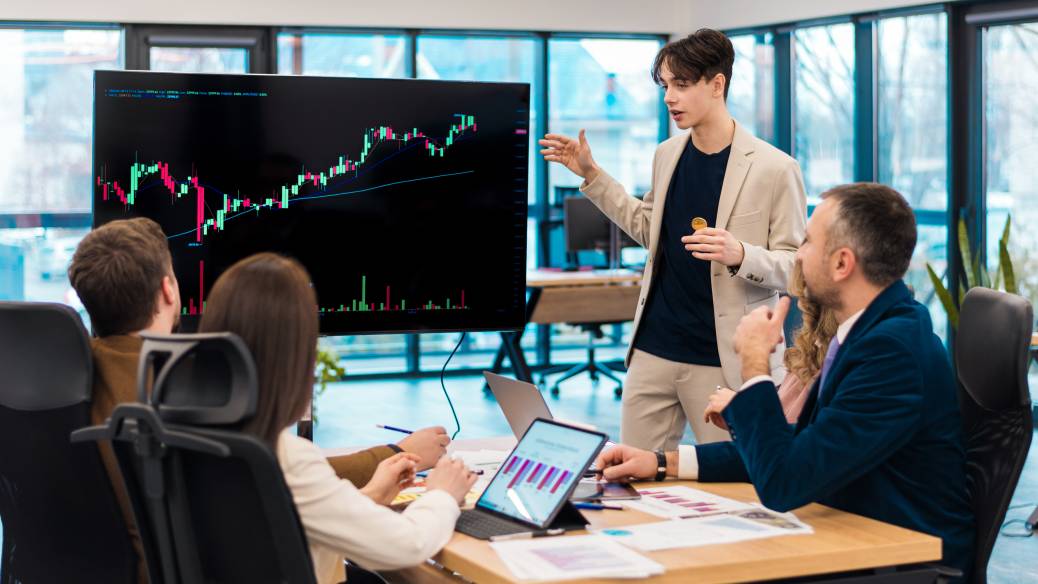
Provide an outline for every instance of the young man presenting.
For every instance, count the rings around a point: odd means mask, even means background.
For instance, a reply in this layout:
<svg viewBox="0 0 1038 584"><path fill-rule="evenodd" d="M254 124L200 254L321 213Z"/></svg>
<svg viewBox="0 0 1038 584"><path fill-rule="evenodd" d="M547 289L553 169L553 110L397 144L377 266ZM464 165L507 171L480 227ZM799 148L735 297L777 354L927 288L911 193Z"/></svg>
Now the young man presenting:
<svg viewBox="0 0 1038 584"><path fill-rule="evenodd" d="M739 387L741 370L730 340L742 315L759 306L774 306L780 291L785 291L797 247L803 238L806 219L806 199L799 165L790 157L752 135L732 119L726 105L734 58L732 43L722 32L705 29L663 47L655 59L652 78L663 87L665 104L681 133L658 145L653 161L652 188L642 199L635 198L595 163L583 130L576 139L550 133L540 142L545 160L560 163L585 180L580 190L649 252L635 318L633 338L627 357L628 373L623 393L621 442L648 449L674 449L683 434L686 419L691 422L698 443L729 439L727 432L702 421L702 414L716 386ZM780 367L782 356L780 351L771 357L772 370Z"/></svg>

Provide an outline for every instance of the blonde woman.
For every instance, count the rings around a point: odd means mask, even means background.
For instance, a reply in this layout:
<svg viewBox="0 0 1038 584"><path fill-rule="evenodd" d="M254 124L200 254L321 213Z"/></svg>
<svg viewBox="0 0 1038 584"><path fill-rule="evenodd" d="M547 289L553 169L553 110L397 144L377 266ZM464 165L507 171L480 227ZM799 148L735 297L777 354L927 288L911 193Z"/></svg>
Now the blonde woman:
<svg viewBox="0 0 1038 584"><path fill-rule="evenodd" d="M805 295L805 285L800 263L796 262L792 271L789 293L797 299L797 305L802 314L802 324L794 338L793 345L785 350L784 363L787 373L777 390L788 423L796 423L802 411L810 390L821 369L827 348L838 327L835 317L829 309L820 306ZM704 419L727 431L727 426L720 414L725 408L734 394L729 392L716 392L704 413Z"/></svg>

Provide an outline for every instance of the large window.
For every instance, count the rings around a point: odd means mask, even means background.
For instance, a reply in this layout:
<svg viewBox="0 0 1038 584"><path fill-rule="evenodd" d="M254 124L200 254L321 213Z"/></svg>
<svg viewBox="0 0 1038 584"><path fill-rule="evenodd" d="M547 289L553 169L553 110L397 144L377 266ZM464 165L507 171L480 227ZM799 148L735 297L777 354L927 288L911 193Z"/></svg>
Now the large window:
<svg viewBox="0 0 1038 584"><path fill-rule="evenodd" d="M536 66L538 40L531 37L507 37L422 35L417 38L416 68L417 77L427 79L480 81L523 82L531 84L531 106L535 105L535 98L540 88L537 83ZM500 335L496 333L470 333L450 364L451 368L462 367L489 367L500 342ZM443 365L444 360L458 341L458 334L423 334L420 338L423 369L435 370ZM529 203L534 204L536 200L535 172L539 155L535 146L537 137L534 131L530 133L529 166ZM528 238L528 264L531 268L536 265L529 260L536 258L536 237ZM540 113L532 106L530 128L537 128ZM532 343L534 336L531 332L525 343Z"/></svg>
<svg viewBox="0 0 1038 584"><path fill-rule="evenodd" d="M660 89L652 82L650 71L653 60L662 44L657 40L642 40L561 38L549 40L549 131L574 137L584 128L597 163L631 192L644 193L650 186L653 155L660 138L660 113L663 106ZM581 179L559 165L553 163L550 167L550 196L554 202L554 186L579 186Z"/></svg>
<svg viewBox="0 0 1038 584"><path fill-rule="evenodd" d="M770 142L774 142L774 51L771 32L762 34L740 35L731 37L735 52L732 78L727 100L728 108L733 117L753 135Z"/></svg>
<svg viewBox="0 0 1038 584"><path fill-rule="evenodd" d="M643 194L650 188L653 156L661 137L662 92L651 80L651 65L662 44L655 40L601 39L592 38L561 38L549 40L549 131L575 137L584 128L596 162L632 193ZM575 327L557 325L552 327L553 361L585 360L588 334ZM549 202L560 207L556 187L576 187L583 181L561 165L551 164L549 168ZM619 336L605 336L595 343L613 347L599 358L622 358L627 339Z"/></svg>
<svg viewBox="0 0 1038 584"><path fill-rule="evenodd" d="M0 74L4 81L0 89L0 207L0 299L61 301L76 304L65 273L71 254L89 224L91 181L92 86L94 70L123 67L122 32L116 29L92 28L0 28Z"/></svg>
<svg viewBox="0 0 1038 584"><path fill-rule="evenodd" d="M1032 227L1038 219L1038 171L1033 154L1038 140L1038 110L1035 106L1035 97L1038 93L1038 22L989 27L983 34L984 63L983 80L984 111L985 179L987 218L987 249L989 265L993 270L998 263L998 243L1006 217L1012 215L1010 250L1021 293L1033 303L1038 302L1038 234Z"/></svg>
<svg viewBox="0 0 1038 584"><path fill-rule="evenodd" d="M382 78L407 76L406 37L401 35L308 32L279 33L277 39L278 73L282 74L373 77Z"/></svg>
<svg viewBox="0 0 1038 584"><path fill-rule="evenodd" d="M154 46L149 49L150 70L159 71L191 73L246 73L249 69L249 51L244 48L190 47L174 47Z"/></svg>
<svg viewBox="0 0 1038 584"><path fill-rule="evenodd" d="M947 271L948 140L947 16L941 12L883 19L878 22L877 41L877 166L879 182L892 186L902 194L916 211L918 230L918 244L906 281L916 290L916 298L930 307L936 330L943 333L946 329L946 315L927 274L926 263L930 263L939 276Z"/></svg>
<svg viewBox="0 0 1038 584"><path fill-rule="evenodd" d="M70 29L66 30L0 29L0 71L3 81L0 91L0 133L4 137L0 144L0 212L90 212L92 102L93 70L122 68L121 32L117 30Z"/></svg>
<svg viewBox="0 0 1038 584"><path fill-rule="evenodd" d="M803 172L809 204L817 204L821 193L834 186L852 181L854 164L854 74L855 52L854 26L850 23L797 29L794 34L795 75L794 100L794 124L795 133L794 156L799 162Z"/></svg>

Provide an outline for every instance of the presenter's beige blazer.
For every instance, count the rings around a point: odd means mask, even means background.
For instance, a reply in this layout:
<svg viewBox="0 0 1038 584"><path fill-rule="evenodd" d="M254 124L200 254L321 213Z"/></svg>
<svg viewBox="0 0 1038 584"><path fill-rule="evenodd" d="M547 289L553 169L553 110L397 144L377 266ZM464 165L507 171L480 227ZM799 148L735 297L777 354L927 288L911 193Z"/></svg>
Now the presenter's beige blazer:
<svg viewBox="0 0 1038 584"><path fill-rule="evenodd" d="M715 226L731 232L744 245L744 259L738 271L733 273L724 265L714 262L711 268L713 301L719 355L724 376L730 388L742 386L740 365L732 344L732 337L742 316L760 306L774 306L779 294L787 290L795 254L805 235L806 215L806 194L801 172L796 161L776 148L752 135L737 123L720 196ZM621 184L602 171L593 183L583 185L580 190L621 228L649 251L634 323L633 346L647 298L654 283L654 265L657 259L662 218L669 185L683 149L689 147L690 133L684 132L661 143L655 151L651 190L640 200L628 194ZM771 356L772 371L780 371L783 351L778 350ZM632 348L628 348L627 359L629 365Z"/></svg>

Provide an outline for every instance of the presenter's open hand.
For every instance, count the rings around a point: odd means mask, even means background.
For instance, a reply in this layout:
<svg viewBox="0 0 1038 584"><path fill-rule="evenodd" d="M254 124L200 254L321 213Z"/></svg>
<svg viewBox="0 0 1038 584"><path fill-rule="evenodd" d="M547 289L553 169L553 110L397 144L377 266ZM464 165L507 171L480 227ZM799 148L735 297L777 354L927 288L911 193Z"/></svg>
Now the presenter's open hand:
<svg viewBox="0 0 1038 584"><path fill-rule="evenodd" d="M400 448L406 452L419 456L418 470L425 470L433 467L446 452L447 447L451 441L444 427L438 426L419 429L397 443Z"/></svg>
<svg viewBox="0 0 1038 584"><path fill-rule="evenodd" d="M651 479L655 477L657 469L657 459L655 453L630 446L619 444L599 454L594 463L600 474L605 480L619 482L631 479Z"/></svg>
<svg viewBox="0 0 1038 584"><path fill-rule="evenodd" d="M415 454L405 453L400 453L382 461L376 469L374 474L367 484L360 490L375 502L384 505L389 505L399 492L413 483L419 458Z"/></svg>
<svg viewBox="0 0 1038 584"><path fill-rule="evenodd" d="M452 496L459 504L463 503L466 495L477 480L477 475L469 470L463 461L449 458L443 456L430 472L426 481L426 486L429 491L436 490L443 490Z"/></svg>
<svg viewBox="0 0 1038 584"><path fill-rule="evenodd" d="M735 396L736 392L727 388L719 388L710 396L708 405L704 412L704 420L717 426L722 429L727 431L729 429L721 414Z"/></svg>
<svg viewBox="0 0 1038 584"><path fill-rule="evenodd" d="M547 161L560 163L575 174L585 179L588 183L593 182L599 172L598 166L593 159L590 148L585 135L585 130L581 129L577 140L561 134L548 134L538 142L542 148L540 152Z"/></svg>
<svg viewBox="0 0 1038 584"><path fill-rule="evenodd" d="M704 228L698 230L692 235L683 236L681 240L686 250L691 251L694 258L709 261L715 261L729 267L737 267L742 264L744 257L744 249L742 243L726 230L717 228Z"/></svg>
<svg viewBox="0 0 1038 584"><path fill-rule="evenodd" d="M744 382L759 375L766 375L770 373L769 356L783 340L783 326L790 307L790 297L782 297L774 309L767 307L758 308L743 317L738 325L733 338L734 349L742 364L742 377Z"/></svg>

